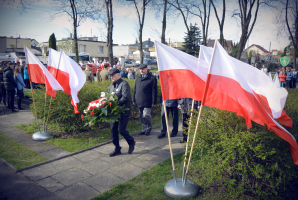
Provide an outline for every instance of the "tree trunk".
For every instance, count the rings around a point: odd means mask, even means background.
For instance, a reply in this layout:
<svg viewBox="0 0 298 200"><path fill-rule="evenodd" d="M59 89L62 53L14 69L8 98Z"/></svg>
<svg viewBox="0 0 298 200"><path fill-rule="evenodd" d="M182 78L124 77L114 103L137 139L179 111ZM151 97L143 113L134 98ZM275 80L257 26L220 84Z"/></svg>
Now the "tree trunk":
<svg viewBox="0 0 298 200"><path fill-rule="evenodd" d="M144 61L143 57L142 42L142 32L143 26L140 26L139 33L139 44L140 58L140 64L143 64Z"/></svg>
<svg viewBox="0 0 298 200"><path fill-rule="evenodd" d="M108 31L107 40L108 52L109 62L112 66L114 65L113 52L113 41L112 37L113 31L113 19L112 0L107 0L109 1L106 1L107 14L108 22Z"/></svg>
<svg viewBox="0 0 298 200"><path fill-rule="evenodd" d="M74 42L75 52L76 58L76 62L79 63L79 55L78 48L77 33L77 19L74 19Z"/></svg>
<svg viewBox="0 0 298 200"><path fill-rule="evenodd" d="M294 46L294 50L293 61L293 69L297 70L296 63L296 49Z"/></svg>
<svg viewBox="0 0 298 200"><path fill-rule="evenodd" d="M161 39L161 43L165 44L166 43L165 38L166 24L166 19L167 5L167 0L164 0L165 4L164 5L164 12L162 24L162 32Z"/></svg>
<svg viewBox="0 0 298 200"><path fill-rule="evenodd" d="M239 47L237 55L236 59L237 58L239 61L241 57L241 55L245 46L246 40L244 33L241 35L241 37L239 43Z"/></svg>

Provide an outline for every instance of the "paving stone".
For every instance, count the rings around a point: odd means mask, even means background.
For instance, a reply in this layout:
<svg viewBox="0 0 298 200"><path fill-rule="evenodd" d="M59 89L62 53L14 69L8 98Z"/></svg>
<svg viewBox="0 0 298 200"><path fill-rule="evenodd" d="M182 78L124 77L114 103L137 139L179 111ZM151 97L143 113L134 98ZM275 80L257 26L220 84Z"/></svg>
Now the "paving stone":
<svg viewBox="0 0 298 200"><path fill-rule="evenodd" d="M21 144L28 147L34 146L42 144L42 141L36 141L32 140L32 138L31 137L27 137L26 139L19 142Z"/></svg>
<svg viewBox="0 0 298 200"><path fill-rule="evenodd" d="M83 180L91 176L91 174L81 169L78 169L74 168L72 169L66 170L52 176L52 178L58 181L64 185L68 186L75 183Z"/></svg>
<svg viewBox="0 0 298 200"><path fill-rule="evenodd" d="M54 149L55 149L58 147L54 145L44 144L46 143L42 143L36 146L33 146L29 147L29 148L38 153L40 153Z"/></svg>
<svg viewBox="0 0 298 200"><path fill-rule="evenodd" d="M65 200L53 194L49 194L49 195L44 196L37 199L35 200Z"/></svg>
<svg viewBox="0 0 298 200"><path fill-rule="evenodd" d="M133 157L129 157L131 158L127 157L129 156L123 155L122 154L117 156L113 157L108 156L110 155L103 157L101 157L100 160L102 160L115 166L127 161L131 159L133 159Z"/></svg>
<svg viewBox="0 0 298 200"><path fill-rule="evenodd" d="M30 180L29 180L25 177L21 175L13 173L8 173L6 174L0 174L0 192L5 192L3 191L9 190L13 188L17 188L22 186L23 185L27 183L30 183Z"/></svg>
<svg viewBox="0 0 298 200"><path fill-rule="evenodd" d="M1 160L3 159L0 159L0 175L5 174L10 174L15 173L15 170L10 166L6 163Z"/></svg>
<svg viewBox="0 0 298 200"><path fill-rule="evenodd" d="M106 162L99 159L94 159L96 160L93 160L89 162L83 164L77 167L78 168L83 169L83 170L88 172L94 175L106 170L110 168L112 165Z"/></svg>
<svg viewBox="0 0 298 200"><path fill-rule="evenodd" d="M137 158L135 158L129 161L128 162L134 165L146 170L154 166L158 163L160 162L156 160L150 161Z"/></svg>
<svg viewBox="0 0 298 200"><path fill-rule="evenodd" d="M57 158L70 154L70 152L64 150L59 148L55 148L57 149L53 149L45 152L43 152L39 154L47 158L52 159Z"/></svg>
<svg viewBox="0 0 298 200"><path fill-rule="evenodd" d="M137 140L136 145L137 146L135 147L144 149L148 150L152 150L158 148L160 145L158 143L152 142L147 142L149 141L145 142L138 142Z"/></svg>
<svg viewBox="0 0 298 200"><path fill-rule="evenodd" d="M26 170L22 172L21 173L28 177L30 179L34 181L36 181L52 175L57 173L59 171L51 165L49 164L45 164L38 167L36 167Z"/></svg>
<svg viewBox="0 0 298 200"><path fill-rule="evenodd" d="M10 137L14 140L20 143L21 141L28 140L28 137L26 136L18 136L12 135L14 136L8 136Z"/></svg>
<svg viewBox="0 0 298 200"><path fill-rule="evenodd" d="M123 163L117 166L115 166L107 170L108 172L113 174L124 179L129 179L134 177L140 174L143 170L143 169L139 167L126 162L127 163Z"/></svg>
<svg viewBox="0 0 298 200"><path fill-rule="evenodd" d="M155 156L159 158L160 159L164 160L170 157L170 150L168 150L157 148L159 149L156 149L147 153L147 154Z"/></svg>
<svg viewBox="0 0 298 200"><path fill-rule="evenodd" d="M55 167L55 170L59 172L65 170L72 168L76 167L74 166L78 166L84 163L79 160L72 157L68 157L66 158L52 162L50 164L54 169Z"/></svg>
<svg viewBox="0 0 298 200"><path fill-rule="evenodd" d="M93 149L94 150L96 151L104 154L107 155L114 151L115 148L113 144L107 144L102 146L101 146L97 148Z"/></svg>
<svg viewBox="0 0 298 200"><path fill-rule="evenodd" d="M96 151L90 150L88 151L86 151L82 153L74 155L73 157L74 157L84 162L88 162L92 160L97 159L104 156L105 155Z"/></svg>
<svg viewBox="0 0 298 200"><path fill-rule="evenodd" d="M83 181L85 183L88 185L89 185L97 190L102 193L103 192L111 188L116 185L125 181L125 180L114 175L105 171L97 175L91 177Z"/></svg>
<svg viewBox="0 0 298 200"><path fill-rule="evenodd" d="M26 182L23 184L21 184L16 187L12 190L8 190L1 193L0 192L0 196L7 197L7 199L12 200L21 200L36 199L43 196L45 196L50 193L49 192L43 188L31 182L31 183Z"/></svg>
<svg viewBox="0 0 298 200"><path fill-rule="evenodd" d="M92 198L98 195L98 191L89 186L84 183L78 182L63 189L55 192L54 195L55 195L66 200L87 200Z"/></svg>
<svg viewBox="0 0 298 200"><path fill-rule="evenodd" d="M44 179L42 179L36 182L37 184L41 186L47 190L51 192L54 192L61 189L65 187L65 186L60 183L56 180L50 177Z"/></svg>

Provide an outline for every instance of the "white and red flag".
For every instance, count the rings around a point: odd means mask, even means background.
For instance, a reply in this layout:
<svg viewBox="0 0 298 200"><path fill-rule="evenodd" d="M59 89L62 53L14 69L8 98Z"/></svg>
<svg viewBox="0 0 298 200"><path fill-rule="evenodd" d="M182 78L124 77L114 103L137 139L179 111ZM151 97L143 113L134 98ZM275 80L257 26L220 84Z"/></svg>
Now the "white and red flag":
<svg viewBox="0 0 298 200"><path fill-rule="evenodd" d="M157 56L159 71L160 80L162 91L163 100L167 100L185 98L191 98L198 101L202 100L202 96L207 76L208 67L209 67L208 63L204 61L198 63L198 58L185 53L181 51L170 47L159 42L155 41L155 45Z"/></svg>
<svg viewBox="0 0 298 200"><path fill-rule="evenodd" d="M39 84L45 84L47 94L55 98L56 96L56 90L63 90L62 86L61 86L48 70L30 50L25 46L25 51L27 62L27 66L29 74L29 78L30 82L33 82Z"/></svg>
<svg viewBox="0 0 298 200"><path fill-rule="evenodd" d="M249 86L255 94L262 105L270 115L272 117L284 125L292 128L293 123L292 120L286 113L283 109L286 102L287 97L288 93L285 88L276 87L278 84L273 82L271 76L269 77L264 73L256 68L250 65L240 61L228 55L227 57L231 63L238 67L237 68L239 72L245 80ZM203 46L201 44L200 54L200 58L208 63L210 63L213 50L212 48Z"/></svg>
<svg viewBox="0 0 298 200"><path fill-rule="evenodd" d="M78 109L77 108L77 103L79 103L78 94L80 90L84 85L86 81L86 76L79 65L72 59L69 57L61 50L61 53L58 52L52 49L49 49L49 59L48 66L49 70L52 74L57 80L63 88L65 93L69 95L71 95L71 102L74 107L74 109L75 113L79 113Z"/></svg>
<svg viewBox="0 0 298 200"><path fill-rule="evenodd" d="M237 60L237 62L231 58L217 40L215 44L206 82L204 94L202 101L202 105L204 105L228 111L234 112L238 115L244 118L248 127L252 127L251 120L252 120L261 125L265 125L278 136L289 143L293 160L296 165L298 165L298 146L296 140L291 133L290 133L274 120L263 106L260 101L255 92L251 87L252 83L248 83L242 72L243 68L239 67L242 62ZM268 77L266 77L267 81Z"/></svg>
<svg viewBox="0 0 298 200"><path fill-rule="evenodd" d="M15 63L19 62L19 58L15 55Z"/></svg>

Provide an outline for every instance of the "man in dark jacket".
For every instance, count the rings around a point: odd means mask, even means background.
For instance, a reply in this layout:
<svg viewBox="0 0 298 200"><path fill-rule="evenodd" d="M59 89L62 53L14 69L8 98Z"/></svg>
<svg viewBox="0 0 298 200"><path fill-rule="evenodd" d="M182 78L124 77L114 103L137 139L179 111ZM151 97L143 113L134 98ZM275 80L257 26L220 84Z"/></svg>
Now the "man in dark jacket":
<svg viewBox="0 0 298 200"><path fill-rule="evenodd" d="M177 135L178 131L179 118L178 107L178 101L176 100L165 100L167 116L169 117L169 112L171 112L173 120L173 128L170 136L173 137L174 137ZM165 112L163 104L162 95L160 98L161 105L162 103L161 118L161 132L158 136L157 138L159 139L164 138L167 132L166 120L165 116Z"/></svg>
<svg viewBox="0 0 298 200"><path fill-rule="evenodd" d="M13 111L11 112L16 112L14 108L14 102L15 88L17 87L17 83L15 81L13 73L14 65L13 63L10 63L9 66L4 69L3 79L4 83L5 90L7 90L8 98L8 109L10 109Z"/></svg>
<svg viewBox="0 0 298 200"><path fill-rule="evenodd" d="M119 132L124 137L127 142L129 146L129 148L128 153L132 153L134 149L135 143L134 139L129 133L126 129L129 118L130 112L130 110L128 110L124 112L126 113L122 113L121 116L118 121L113 123L111 121L111 133L112 141L115 146L115 151L110 154L110 158L111 157L121 154L121 148L119 144ZM119 105L121 106L125 105L125 109L126 108L130 109L130 85L120 77L120 71L116 68L114 68L109 71L109 74L113 83L109 86L108 91L110 93L115 92L118 98ZM118 128L119 126L119 130L118 132Z"/></svg>
<svg viewBox="0 0 298 200"><path fill-rule="evenodd" d="M146 64L143 64L139 67L141 75L138 77L136 79L134 88L132 102L133 100L133 105L136 105L139 109L140 116L142 125L142 131L138 134L141 135L149 135L151 131L152 127L151 115L150 114L152 106L155 106L157 99L157 88L156 79L150 74L152 73L148 73L148 69Z"/></svg>
<svg viewBox="0 0 298 200"><path fill-rule="evenodd" d="M178 100L178 109L180 109L182 114L183 126L185 128L183 132L183 139L179 142L182 143L187 141L188 126L187 122L189 119L192 106L192 104L193 100L190 98L183 98ZM194 109L198 109L201 105L201 101L194 101Z"/></svg>

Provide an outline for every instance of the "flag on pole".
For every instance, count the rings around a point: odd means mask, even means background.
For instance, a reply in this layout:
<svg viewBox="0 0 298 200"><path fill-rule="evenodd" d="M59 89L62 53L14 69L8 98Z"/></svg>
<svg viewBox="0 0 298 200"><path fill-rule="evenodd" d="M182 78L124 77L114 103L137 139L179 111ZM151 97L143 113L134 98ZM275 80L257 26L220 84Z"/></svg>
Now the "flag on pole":
<svg viewBox="0 0 298 200"><path fill-rule="evenodd" d="M271 72L269 72L268 75L269 79L272 81L273 81Z"/></svg>
<svg viewBox="0 0 298 200"><path fill-rule="evenodd" d="M207 75L208 67L208 63L204 61L198 63L198 58L195 57L173 48L156 41L155 40L155 45L157 58L158 62L159 74L162 91L163 100L177 99L184 98L190 98L199 101L201 101Z"/></svg>
<svg viewBox="0 0 298 200"><path fill-rule="evenodd" d="M17 55L15 55L15 63L19 62L19 57L18 59Z"/></svg>
<svg viewBox="0 0 298 200"><path fill-rule="evenodd" d="M61 86L48 70L30 50L25 46L25 51L27 62L27 66L29 74L29 78L30 82L38 83L41 84L45 84L47 94L55 98L56 96L56 90L63 90L62 86Z"/></svg>
<svg viewBox="0 0 298 200"><path fill-rule="evenodd" d="M235 62L226 52L216 39L212 57L210 61L210 66L206 82L205 93L202 100L202 105L204 105L228 111L234 112L238 115L244 118L248 127L252 127L251 120L252 120L261 125L266 125L268 129L273 131L275 134L289 143L293 160L296 165L298 165L298 146L296 140L291 133L290 133L275 121L261 104L258 97L249 84L241 71L243 69L239 67L240 62Z"/></svg>
<svg viewBox="0 0 298 200"><path fill-rule="evenodd" d="M74 107L74 109L75 113L79 113L78 109L77 108L77 103L79 103L79 100L77 95L80 90L84 85L86 81L86 76L79 65L72 59L69 57L61 50L61 53L58 52L52 49L49 49L49 59L48 66L49 70L52 74L57 80L63 88L65 93L69 95L71 95L71 102Z"/></svg>
<svg viewBox="0 0 298 200"><path fill-rule="evenodd" d="M279 76L278 78L278 73L275 73L275 75L273 79L273 83L278 87L280 87Z"/></svg>
<svg viewBox="0 0 298 200"><path fill-rule="evenodd" d="M285 105L288 93L286 89L278 87L276 87L276 83L273 82L272 79L268 79L268 76L264 73L256 68L251 66L232 57L227 54L227 57L237 68L239 72L253 91L262 105L270 115L272 117L284 125L292 128L293 123L291 118L287 115L285 111L283 110ZM210 63L211 57L213 50L212 48L200 45L202 56L199 58L209 63Z"/></svg>

